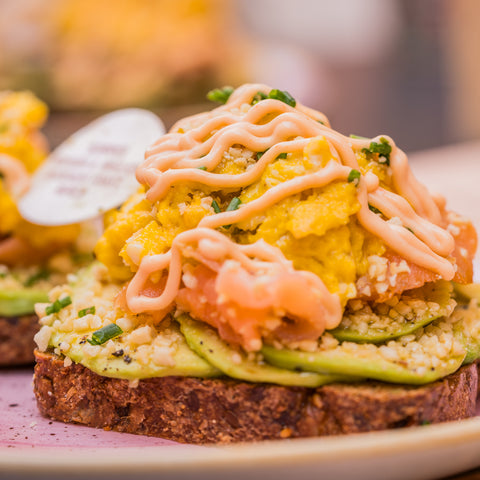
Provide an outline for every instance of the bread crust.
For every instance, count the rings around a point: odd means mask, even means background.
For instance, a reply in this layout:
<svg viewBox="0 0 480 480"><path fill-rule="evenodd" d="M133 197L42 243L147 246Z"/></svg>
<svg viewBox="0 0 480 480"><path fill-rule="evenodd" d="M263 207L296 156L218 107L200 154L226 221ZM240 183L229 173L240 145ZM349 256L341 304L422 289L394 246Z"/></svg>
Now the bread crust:
<svg viewBox="0 0 480 480"><path fill-rule="evenodd" d="M31 313L30 315L7 317L0 317L0 367L17 365L32 364L34 361L34 352L35 344L33 338L40 328L37 315Z"/></svg>
<svg viewBox="0 0 480 480"><path fill-rule="evenodd" d="M421 387L394 385L371 381L355 385L331 384L316 389L251 383L225 378L164 377L141 380L133 387L128 380L101 377L78 363L65 367L62 359L52 354L36 352L34 389L40 411L43 415L59 421L78 423L108 430L161 437L185 443L201 444L212 443L224 444L247 441L356 433L464 419L475 415L478 373L476 364L462 367L459 371L437 382Z"/></svg>

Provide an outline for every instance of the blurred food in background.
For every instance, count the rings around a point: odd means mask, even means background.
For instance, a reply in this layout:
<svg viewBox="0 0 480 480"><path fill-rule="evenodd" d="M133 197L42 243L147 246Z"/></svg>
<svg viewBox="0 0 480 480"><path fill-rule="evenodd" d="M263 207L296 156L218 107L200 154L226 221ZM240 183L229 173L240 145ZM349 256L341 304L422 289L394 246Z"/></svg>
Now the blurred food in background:
<svg viewBox="0 0 480 480"><path fill-rule="evenodd" d="M29 88L47 102L54 112L46 132L54 145L104 111L127 106L142 106L156 110L170 127L179 118L204 110L205 92L221 85L237 86L245 82L263 82L284 90L295 91L298 98L327 114L335 128L343 132L371 136L379 132L394 135L399 145L407 152L480 137L480 78L480 63L477 58L480 45L480 31L475 24L480 13L480 2L472 0L297 0L0 0L0 88Z"/></svg>
<svg viewBox="0 0 480 480"><path fill-rule="evenodd" d="M54 109L68 110L83 109L102 110L134 105L139 106L167 105L197 101L210 86L237 77L238 63L224 61L233 55L236 45L229 18L229 1L220 0L48 0L2 0L0 20L0 42L2 46L0 61L0 88L31 88Z"/></svg>
<svg viewBox="0 0 480 480"><path fill-rule="evenodd" d="M30 223L21 217L16 204L17 199L29 188L31 175L40 165L48 154L48 146L46 140L38 130L44 123L48 113L46 105L29 92L0 92L0 267L38 264L60 250L73 244L80 237L81 229L79 225L68 225L60 227L43 227ZM91 246L91 241L87 251Z"/></svg>

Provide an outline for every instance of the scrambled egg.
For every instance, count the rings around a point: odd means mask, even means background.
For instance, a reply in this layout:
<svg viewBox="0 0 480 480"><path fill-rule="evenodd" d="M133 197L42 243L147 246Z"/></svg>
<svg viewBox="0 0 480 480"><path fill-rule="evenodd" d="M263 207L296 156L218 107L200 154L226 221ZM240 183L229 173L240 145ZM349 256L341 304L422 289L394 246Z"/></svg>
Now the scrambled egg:
<svg viewBox="0 0 480 480"><path fill-rule="evenodd" d="M24 164L27 171L33 173L46 157L48 149L46 140L39 131L47 118L48 110L46 105L29 92L10 92L0 92L0 154L6 154L19 160ZM22 219L17 209L15 200L10 192L6 188L5 184L0 174L0 238L4 236L16 236L25 240L35 249L41 249L49 246L53 243L60 244L73 242L79 234L79 225L60 227L41 227L32 224Z"/></svg>
<svg viewBox="0 0 480 480"><path fill-rule="evenodd" d="M360 207L357 200L355 184L344 181L336 181L322 188L314 189L286 198L257 215L221 231L240 243L251 243L260 239L278 247L297 269L309 270L319 275L331 292L338 293L343 303L356 295L355 281L359 275L365 274L367 267L367 257L371 255L381 255L386 251L383 243L358 225L355 216ZM259 198L266 190L282 182L321 169L330 161L335 159L327 141L322 137L311 139L302 154L289 154L280 156L266 168L260 179L243 190L230 190L214 191L203 185L195 184L180 184L172 186L164 198L153 205L137 194L108 220L108 226L95 251L97 257L109 270L114 279L124 281L130 279L144 256L167 252L174 238L180 233L197 226L203 217L215 214L212 204L213 199L217 202L221 210L225 210L232 198L238 196L243 204ZM241 173L257 161L257 154L241 147L232 147L224 155L223 161L215 168L214 173L235 174ZM126 250L130 244L141 245L141 252L138 258L130 258ZM361 153L364 157L359 159L362 170L377 168ZM374 171L388 184L388 173L386 168L379 166L383 171Z"/></svg>

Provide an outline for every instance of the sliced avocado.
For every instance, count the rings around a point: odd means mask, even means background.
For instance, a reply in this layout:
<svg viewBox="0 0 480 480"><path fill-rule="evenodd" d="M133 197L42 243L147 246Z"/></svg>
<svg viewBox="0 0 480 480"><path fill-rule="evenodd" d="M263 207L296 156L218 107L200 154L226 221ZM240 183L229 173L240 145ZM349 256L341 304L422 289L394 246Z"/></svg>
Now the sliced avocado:
<svg viewBox="0 0 480 480"><path fill-rule="evenodd" d="M378 304L372 303L357 311L347 309L341 324L330 332L337 340L361 343L380 343L412 333L436 319L444 316L448 317L452 312L455 306L455 302L451 297L452 288L450 282L439 281L427 284L420 288L415 289L400 297L398 304L386 309L386 304L382 303ZM396 318L389 315L392 310Z"/></svg>
<svg viewBox="0 0 480 480"><path fill-rule="evenodd" d="M465 358L462 364L468 364L472 363L480 357L480 309L478 305L467 305L463 304L456 307L454 312L452 315L452 319L454 322L454 332L456 337L464 346L467 353Z"/></svg>
<svg viewBox="0 0 480 480"><path fill-rule="evenodd" d="M15 316L25 315L34 313L34 307L35 303L41 303L48 302L48 296L47 291L30 289L17 289L13 290L0 290L0 315L8 317Z"/></svg>
<svg viewBox="0 0 480 480"><path fill-rule="evenodd" d="M461 351L447 359L441 360L435 368L428 368L417 363L416 354L407 360L403 358L389 360L380 350L384 347L390 349L385 353L393 353L391 347L385 346L377 346L373 344L359 344L344 342L333 348L319 349L312 353L295 350L277 349L267 345L261 350L266 360L270 363L283 368L333 374L350 375L392 383L415 384L427 384L455 372L462 364L466 356L466 350L462 349Z"/></svg>
<svg viewBox="0 0 480 480"><path fill-rule="evenodd" d="M171 355L174 362L173 366L163 366L152 363L145 366L136 360L134 352L127 356L120 353L122 345L118 345L118 356L110 356L106 357L98 356L88 358L83 354L81 342L86 342L82 337L78 337L72 342L69 350L65 355L75 362L80 364L102 376L131 380L155 377L174 376L213 377L222 375L220 371L199 356L190 349L177 329L175 337L175 352ZM63 341L71 340L71 335L55 332L49 343L51 347L55 348Z"/></svg>
<svg viewBox="0 0 480 480"><path fill-rule="evenodd" d="M224 373L230 377L251 382L261 382L292 386L315 387L337 381L351 381L351 379L345 376L304 372L296 372L248 359L247 355L241 349L235 349L221 339L214 329L201 322L195 321L185 314L176 319L180 324L181 330L190 348Z"/></svg>
<svg viewBox="0 0 480 480"><path fill-rule="evenodd" d="M454 283L454 290L457 295L459 299L467 302L471 300L471 299L475 299L480 302L480 283L465 284L461 285L463 284Z"/></svg>

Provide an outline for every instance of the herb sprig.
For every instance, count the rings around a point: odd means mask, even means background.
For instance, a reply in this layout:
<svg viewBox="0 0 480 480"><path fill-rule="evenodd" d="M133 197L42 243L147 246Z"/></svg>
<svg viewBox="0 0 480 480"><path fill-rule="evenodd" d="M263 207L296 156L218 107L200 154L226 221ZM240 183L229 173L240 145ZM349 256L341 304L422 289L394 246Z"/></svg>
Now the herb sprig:
<svg viewBox="0 0 480 480"><path fill-rule="evenodd" d="M62 298L57 300L56 300L51 304L46 307L45 311L46 315L49 315L60 312L62 309L72 304L72 301L70 296L66 296Z"/></svg>
<svg viewBox="0 0 480 480"><path fill-rule="evenodd" d="M92 334L92 338L86 340L92 345L101 345L105 343L109 340L114 338L122 334L123 330L117 325L112 323L112 324L107 325L96 331Z"/></svg>
<svg viewBox="0 0 480 480"><path fill-rule="evenodd" d="M376 142L372 141L368 148L363 148L362 151L367 154L372 154L376 153L379 154L379 163L382 163L388 166L390 165L390 156L392 148L387 139L381 136L380 142Z"/></svg>
<svg viewBox="0 0 480 480"><path fill-rule="evenodd" d="M224 87L211 90L207 93L207 98L208 100L222 104L225 104L228 100L232 93L234 92L234 88L230 86L224 86Z"/></svg>
<svg viewBox="0 0 480 480"><path fill-rule="evenodd" d="M288 92L277 89L272 89L268 95L260 91L255 94L250 105L254 105L259 102L263 100L269 99L273 99L278 100L292 107L296 107L296 101L292 95Z"/></svg>
<svg viewBox="0 0 480 480"><path fill-rule="evenodd" d="M360 180L361 175L360 171L356 170L357 169L352 169L349 173L347 180L350 183L354 183L355 186L357 186Z"/></svg>

